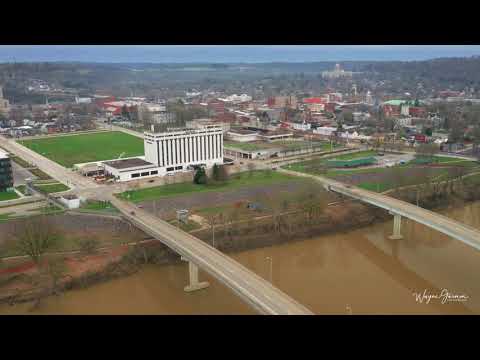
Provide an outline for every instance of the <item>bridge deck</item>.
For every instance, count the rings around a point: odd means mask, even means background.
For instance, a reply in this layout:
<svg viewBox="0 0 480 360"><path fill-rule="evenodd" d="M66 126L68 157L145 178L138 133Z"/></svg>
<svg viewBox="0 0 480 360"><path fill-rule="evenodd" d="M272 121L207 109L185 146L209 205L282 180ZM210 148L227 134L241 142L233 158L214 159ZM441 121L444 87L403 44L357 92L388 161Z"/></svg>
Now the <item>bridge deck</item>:
<svg viewBox="0 0 480 360"><path fill-rule="evenodd" d="M279 315L312 315L311 311L278 289L262 278L221 252L217 250L195 237L156 217L132 204L111 197L110 200L113 205L118 208L127 219L144 231L159 240L183 257L191 261L232 290L245 301L262 314ZM131 214L132 210L135 214Z"/></svg>

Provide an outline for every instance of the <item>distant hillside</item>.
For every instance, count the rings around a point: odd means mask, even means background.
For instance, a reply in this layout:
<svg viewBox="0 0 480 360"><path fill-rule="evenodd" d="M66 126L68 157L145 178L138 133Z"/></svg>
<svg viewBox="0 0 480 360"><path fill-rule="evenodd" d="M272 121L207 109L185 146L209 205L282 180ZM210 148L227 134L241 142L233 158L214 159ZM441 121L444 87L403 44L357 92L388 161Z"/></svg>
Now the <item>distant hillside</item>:
<svg viewBox="0 0 480 360"><path fill-rule="evenodd" d="M318 92L328 86L341 90L349 91L352 82L347 79L332 83L322 79L320 72L333 69L335 62L288 63L284 62L260 63L254 64L248 63L208 64L203 63L179 64L119 63L112 64L100 63L59 63L0 63L0 83L4 85L6 96L10 93L21 99L21 93L31 79L41 79L55 86L79 89L84 93L102 90L118 95L128 95L132 92L139 96L154 93L159 96L166 94L170 96L179 96L186 90L192 88L231 92L250 92L259 91L257 95L285 93L293 91ZM469 58L444 58L425 61L412 61L408 62L394 61L350 61L340 62L341 67L348 71L361 72L352 81L356 82L359 90L366 89L376 89L382 92L391 92L414 91L420 96L428 95L433 90L447 89L462 90L469 86L480 90L480 56ZM417 90L420 82L424 90Z"/></svg>

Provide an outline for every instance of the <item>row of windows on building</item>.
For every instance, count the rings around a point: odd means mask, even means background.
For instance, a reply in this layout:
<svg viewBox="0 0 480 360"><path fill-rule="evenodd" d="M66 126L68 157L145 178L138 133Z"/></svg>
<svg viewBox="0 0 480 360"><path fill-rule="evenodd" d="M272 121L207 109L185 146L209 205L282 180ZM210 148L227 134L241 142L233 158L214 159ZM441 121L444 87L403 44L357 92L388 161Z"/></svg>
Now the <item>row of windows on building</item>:
<svg viewBox="0 0 480 360"><path fill-rule="evenodd" d="M186 138L163 140L157 140L157 149L159 162L159 166L165 166L177 164L215 159L222 157L222 135L217 134L215 135L197 136Z"/></svg>
<svg viewBox="0 0 480 360"><path fill-rule="evenodd" d="M158 175L158 170L154 170L152 171L148 171L139 173L135 173L131 174L131 178L137 178L147 176L154 175Z"/></svg>

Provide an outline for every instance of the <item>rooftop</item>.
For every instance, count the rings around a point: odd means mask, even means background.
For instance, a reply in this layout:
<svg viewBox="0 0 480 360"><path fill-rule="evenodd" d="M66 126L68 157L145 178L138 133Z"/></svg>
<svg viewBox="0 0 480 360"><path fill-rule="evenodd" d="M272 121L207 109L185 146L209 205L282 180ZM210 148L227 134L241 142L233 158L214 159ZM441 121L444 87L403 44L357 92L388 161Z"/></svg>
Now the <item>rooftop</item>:
<svg viewBox="0 0 480 360"><path fill-rule="evenodd" d="M105 164L116 169L123 169L135 167L146 166L154 166L154 164L138 158L134 158L130 159L126 159L103 162Z"/></svg>
<svg viewBox="0 0 480 360"><path fill-rule="evenodd" d="M325 102L324 99L323 99L319 97L313 97L311 98L304 98L303 101L305 103L323 103Z"/></svg>
<svg viewBox="0 0 480 360"><path fill-rule="evenodd" d="M245 135L247 135L256 134L257 132L251 130L239 129L232 129L228 132L231 133Z"/></svg>

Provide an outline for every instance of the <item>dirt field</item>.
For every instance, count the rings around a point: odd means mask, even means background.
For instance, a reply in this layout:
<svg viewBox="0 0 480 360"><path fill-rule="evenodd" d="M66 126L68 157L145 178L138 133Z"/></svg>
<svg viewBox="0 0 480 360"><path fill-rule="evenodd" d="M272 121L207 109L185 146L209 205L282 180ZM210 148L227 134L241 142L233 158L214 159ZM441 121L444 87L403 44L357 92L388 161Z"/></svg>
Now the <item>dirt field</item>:
<svg viewBox="0 0 480 360"><path fill-rule="evenodd" d="M142 202L141 205L147 210L155 213L162 218L168 219L176 216L175 211L181 209L187 209L191 211L197 209L215 206L219 206L231 204L239 201L243 201L247 200L254 201L256 197L263 195L290 194L302 190L302 186L297 182L288 183L252 186L224 192L213 192L186 194L186 195ZM336 196L332 194L328 194L330 201L336 201Z"/></svg>

